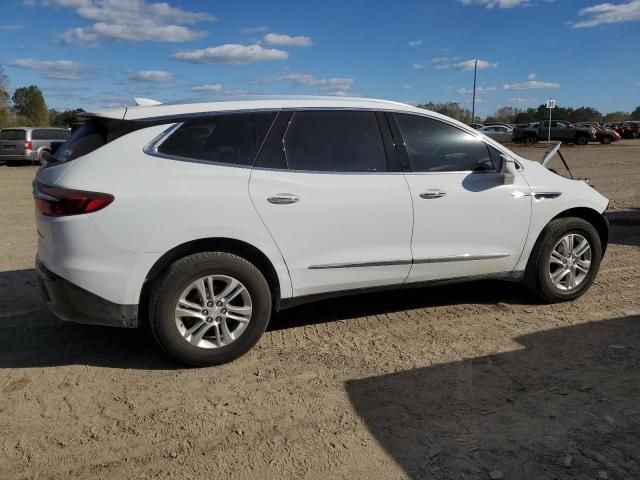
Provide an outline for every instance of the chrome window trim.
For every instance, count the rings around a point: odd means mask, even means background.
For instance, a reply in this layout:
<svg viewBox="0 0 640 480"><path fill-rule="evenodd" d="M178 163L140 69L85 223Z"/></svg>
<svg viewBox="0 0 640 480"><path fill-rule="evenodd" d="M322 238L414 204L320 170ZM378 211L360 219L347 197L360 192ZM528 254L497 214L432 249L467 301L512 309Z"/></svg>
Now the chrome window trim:
<svg viewBox="0 0 640 480"><path fill-rule="evenodd" d="M439 172L414 172L410 171L390 172L351 172L279 169L263 167L256 167L249 165L234 164L196 159L160 153L158 149L166 139L188 120L202 117L222 115L268 112L325 111L363 111L401 113L425 117L436 120L461 130L476 137L485 144L514 159L517 171L524 171L523 166L517 161L509 150L505 151L500 144L495 145L488 143L480 132L470 127L465 129L444 119L429 115L428 110L424 113L384 108L352 107L289 107L281 108L244 109L187 113L185 114L170 115L131 120L132 122L141 121L159 121L166 119L171 126L157 136L142 149L144 153L159 158L235 168L245 168L278 172L355 175L425 174L429 175L438 174L474 174L501 173L497 170L487 171L477 171L471 170Z"/></svg>
<svg viewBox="0 0 640 480"><path fill-rule="evenodd" d="M468 254L433 257L428 257L410 260L395 260L373 261L357 261L345 263L337 263L312 265L307 268L311 270L328 269L351 268L387 266L440 263L481 260L503 258L511 256L507 253L487 253L474 255Z"/></svg>

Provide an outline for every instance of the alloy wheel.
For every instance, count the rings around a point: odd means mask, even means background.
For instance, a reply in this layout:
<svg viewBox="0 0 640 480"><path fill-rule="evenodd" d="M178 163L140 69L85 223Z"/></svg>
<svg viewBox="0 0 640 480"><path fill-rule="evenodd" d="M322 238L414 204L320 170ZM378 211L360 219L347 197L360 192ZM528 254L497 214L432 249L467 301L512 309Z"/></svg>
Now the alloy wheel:
<svg viewBox="0 0 640 480"><path fill-rule="evenodd" d="M181 294L175 306L175 323L178 330L184 339L192 345L201 348L218 348L229 345L239 337L246 329L251 319L252 313L252 300L248 290L242 283L233 277L222 275L210 275L199 279L190 284Z"/></svg>
<svg viewBox="0 0 640 480"><path fill-rule="evenodd" d="M561 290L570 291L574 290L580 286L587 276L591 267L591 246L586 238L580 234L572 233L564 236L557 242L552 251L549 260L549 274L552 282L555 287Z"/></svg>

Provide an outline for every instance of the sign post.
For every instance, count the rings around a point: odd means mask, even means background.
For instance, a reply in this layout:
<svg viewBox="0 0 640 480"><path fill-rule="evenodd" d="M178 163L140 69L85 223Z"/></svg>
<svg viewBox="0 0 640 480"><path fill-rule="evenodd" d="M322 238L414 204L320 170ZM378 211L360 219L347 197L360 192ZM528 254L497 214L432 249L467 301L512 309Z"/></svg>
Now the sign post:
<svg viewBox="0 0 640 480"><path fill-rule="evenodd" d="M551 120L552 111L556 106L556 101L551 99L549 99L546 103L546 108L549 109L549 113L548 134L548 142L550 145L550 140Z"/></svg>

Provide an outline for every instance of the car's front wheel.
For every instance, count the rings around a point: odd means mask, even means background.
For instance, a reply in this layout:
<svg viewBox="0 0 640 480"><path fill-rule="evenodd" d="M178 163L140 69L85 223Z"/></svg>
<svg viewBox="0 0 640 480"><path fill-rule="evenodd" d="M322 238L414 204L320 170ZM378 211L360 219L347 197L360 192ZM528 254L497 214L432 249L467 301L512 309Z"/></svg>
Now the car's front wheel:
<svg viewBox="0 0 640 480"><path fill-rule="evenodd" d="M171 265L166 273L153 289L150 301L150 327L157 341L164 350L180 362L195 366L207 366L225 363L240 357L254 346L263 334L270 319L272 304L270 288L261 271L244 258L224 252L202 252L180 259Z"/></svg>
<svg viewBox="0 0 640 480"><path fill-rule="evenodd" d="M610 136L606 136L602 138L601 143L604 144L611 144L612 142L612 138Z"/></svg>
<svg viewBox="0 0 640 480"><path fill-rule="evenodd" d="M581 218L569 217L554 220L547 225L541 234L530 256L525 275L525 282L534 294L546 302L553 303L573 300L584 294L592 284L598 272L602 254L602 246L600 238L593 225Z"/></svg>

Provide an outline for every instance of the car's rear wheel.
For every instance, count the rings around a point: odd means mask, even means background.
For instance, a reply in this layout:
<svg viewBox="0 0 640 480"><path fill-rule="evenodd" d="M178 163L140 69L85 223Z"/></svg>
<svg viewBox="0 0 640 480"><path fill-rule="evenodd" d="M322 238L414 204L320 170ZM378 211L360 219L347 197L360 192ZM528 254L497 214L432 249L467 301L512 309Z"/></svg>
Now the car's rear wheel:
<svg viewBox="0 0 640 480"><path fill-rule="evenodd" d="M602 255L602 246L600 238L593 225L581 218L569 217L554 220L547 225L541 234L530 256L525 275L525 282L532 292L545 302L552 303L567 301L578 298L588 290L597 275Z"/></svg>
<svg viewBox="0 0 640 480"><path fill-rule="evenodd" d="M175 262L153 289L150 302L150 327L157 341L165 351L180 362L194 366L207 366L225 363L240 357L254 346L263 334L270 319L272 303L269 285L259 269L242 257L222 252L204 252L188 256Z"/></svg>
<svg viewBox="0 0 640 480"><path fill-rule="evenodd" d="M537 143L538 139L536 137L532 136L527 136L526 138L525 136L524 143L527 145L532 145L536 143Z"/></svg>
<svg viewBox="0 0 640 480"><path fill-rule="evenodd" d="M602 138L601 143L604 144L610 144L612 141L611 137L607 136L606 136Z"/></svg>

